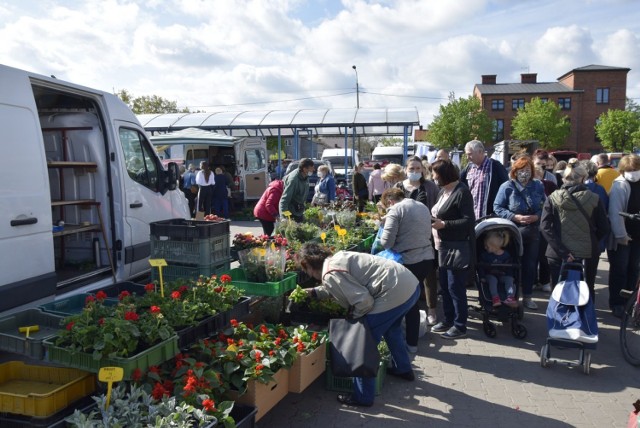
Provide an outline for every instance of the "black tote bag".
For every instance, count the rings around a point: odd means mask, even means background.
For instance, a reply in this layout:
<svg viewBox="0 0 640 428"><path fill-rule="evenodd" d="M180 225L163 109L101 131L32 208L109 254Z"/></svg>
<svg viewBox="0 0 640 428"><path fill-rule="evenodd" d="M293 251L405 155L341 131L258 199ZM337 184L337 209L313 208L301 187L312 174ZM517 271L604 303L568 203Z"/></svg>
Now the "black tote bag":
<svg viewBox="0 0 640 428"><path fill-rule="evenodd" d="M330 319L329 331L331 367L334 376L341 377L376 377L379 369L380 357L376 342L364 317L357 319Z"/></svg>

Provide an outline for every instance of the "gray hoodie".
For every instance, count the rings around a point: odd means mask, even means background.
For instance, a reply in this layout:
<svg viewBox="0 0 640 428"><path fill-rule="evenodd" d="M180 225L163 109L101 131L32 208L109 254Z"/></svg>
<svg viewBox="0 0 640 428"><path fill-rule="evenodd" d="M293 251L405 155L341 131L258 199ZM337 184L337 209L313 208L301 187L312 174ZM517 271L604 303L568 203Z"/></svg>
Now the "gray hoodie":
<svg viewBox="0 0 640 428"><path fill-rule="evenodd" d="M359 318L369 313L373 314L385 312L404 304L415 292L418 285L418 279L405 267L393 261L363 253L340 251L325 260L322 272L322 285L314 289L319 298L333 297L342 307L347 308L353 307L352 318Z"/></svg>

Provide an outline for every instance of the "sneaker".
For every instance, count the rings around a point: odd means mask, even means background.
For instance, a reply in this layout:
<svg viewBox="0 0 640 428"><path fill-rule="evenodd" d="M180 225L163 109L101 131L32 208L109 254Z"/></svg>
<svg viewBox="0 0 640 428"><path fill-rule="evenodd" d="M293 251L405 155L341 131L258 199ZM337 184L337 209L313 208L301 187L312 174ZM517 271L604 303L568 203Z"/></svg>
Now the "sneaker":
<svg viewBox="0 0 640 428"><path fill-rule="evenodd" d="M353 398L351 394L338 394L337 397L337 401L344 405L355 406L370 407L374 404L372 403L362 403L357 401Z"/></svg>
<svg viewBox="0 0 640 428"><path fill-rule="evenodd" d="M416 346L412 346L407 344L407 349L409 353L416 354L418 351L418 347Z"/></svg>
<svg viewBox="0 0 640 428"><path fill-rule="evenodd" d="M552 288L550 284L551 283L547 283L542 286L542 291L547 293L551 293L552 292Z"/></svg>
<svg viewBox="0 0 640 428"><path fill-rule="evenodd" d="M498 307L502 305L501 301L499 296L493 296L492 299L492 306L494 307Z"/></svg>
<svg viewBox="0 0 640 428"><path fill-rule="evenodd" d="M437 333L442 333L447 332L451 327L452 329L452 324L444 323L446 322L439 322L431 328L431 331Z"/></svg>
<svg viewBox="0 0 640 428"><path fill-rule="evenodd" d="M429 310L428 308L427 320L427 324L430 326L432 326L436 324L437 322L437 316L436 309L430 308Z"/></svg>
<svg viewBox="0 0 640 428"><path fill-rule="evenodd" d="M509 296L505 299L504 303L511 308L516 308L518 305L518 303L514 296Z"/></svg>
<svg viewBox="0 0 640 428"><path fill-rule="evenodd" d="M538 309L538 308L537 304L533 301L531 297L527 297L523 298L523 306L528 309L534 310Z"/></svg>
<svg viewBox="0 0 640 428"><path fill-rule="evenodd" d="M449 339L456 339L465 337L467 335L466 331L464 332L461 331L454 326L448 330L448 331L441 335L442 338Z"/></svg>

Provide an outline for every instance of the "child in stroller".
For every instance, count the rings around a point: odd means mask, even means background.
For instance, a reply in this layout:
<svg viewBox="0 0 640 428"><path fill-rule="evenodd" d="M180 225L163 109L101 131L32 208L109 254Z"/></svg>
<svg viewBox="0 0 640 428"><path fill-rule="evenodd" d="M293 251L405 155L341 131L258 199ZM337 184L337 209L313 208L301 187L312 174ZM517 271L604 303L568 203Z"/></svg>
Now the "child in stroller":
<svg viewBox="0 0 640 428"><path fill-rule="evenodd" d="M503 230L491 230L485 234L484 241L484 251L481 252L480 257L479 274L488 284L491 297L492 306L496 308L502 305L501 295L507 295L504 304L515 309L518 305L515 295L514 277L513 268L509 266L513 261L511 255L506 249L509 243L509 234Z"/></svg>

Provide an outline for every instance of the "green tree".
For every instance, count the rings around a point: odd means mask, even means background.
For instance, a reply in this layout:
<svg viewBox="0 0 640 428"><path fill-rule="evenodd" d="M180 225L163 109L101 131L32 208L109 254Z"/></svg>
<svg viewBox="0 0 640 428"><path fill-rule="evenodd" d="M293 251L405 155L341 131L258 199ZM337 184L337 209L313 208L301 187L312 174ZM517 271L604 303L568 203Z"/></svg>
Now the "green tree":
<svg viewBox="0 0 640 428"><path fill-rule="evenodd" d="M523 140L538 140L541 147L545 149L556 149L562 147L570 133L570 123L567 118L562 112L560 106L551 101L543 101L539 98L533 98L531 101L525 104L524 108L520 108L512 121L512 130L511 134L513 138Z"/></svg>
<svg viewBox="0 0 640 428"><path fill-rule="evenodd" d="M452 91L449 95L449 103L446 105L441 105L439 109L439 114L435 116L433 121L429 127L429 138L436 148L448 148L463 147L470 140L477 139L484 142L488 142L493 140L493 121L482 108L480 100L472 95L467 98L461 98L455 99L455 95Z"/></svg>
<svg viewBox="0 0 640 428"><path fill-rule="evenodd" d="M191 111L187 108L179 109L177 105L177 101L171 101L156 95L135 97L124 88L115 94L136 114L153 113L190 113Z"/></svg>
<svg viewBox="0 0 640 428"><path fill-rule="evenodd" d="M640 116L633 111L619 110L612 109L601 114L595 127L596 133L604 149L610 152L631 152L640 142Z"/></svg>

